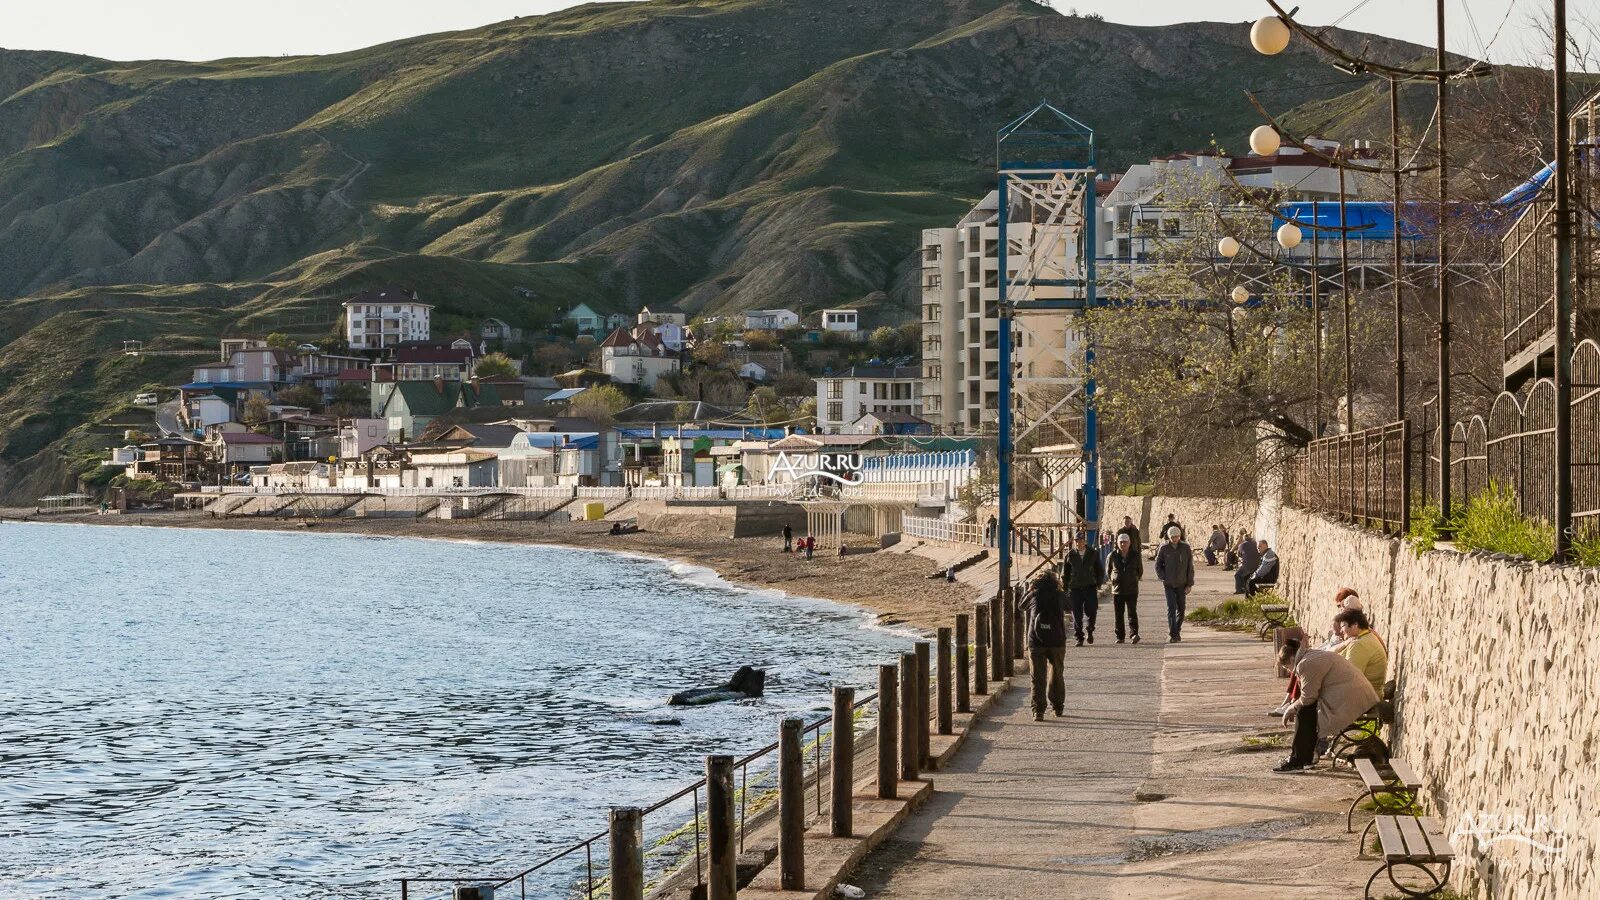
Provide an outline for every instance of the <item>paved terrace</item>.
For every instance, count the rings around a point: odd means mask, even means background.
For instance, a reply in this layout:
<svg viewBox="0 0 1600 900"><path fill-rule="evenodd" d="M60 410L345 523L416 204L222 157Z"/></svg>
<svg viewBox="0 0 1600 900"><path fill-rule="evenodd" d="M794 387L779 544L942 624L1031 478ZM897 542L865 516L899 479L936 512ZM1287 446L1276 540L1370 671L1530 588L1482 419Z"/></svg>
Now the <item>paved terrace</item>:
<svg viewBox="0 0 1600 900"><path fill-rule="evenodd" d="M1103 605L1094 646L1067 650L1068 716L1034 723L1027 689L1014 689L1001 699L946 768L932 775L935 794L847 879L877 898L1222 898L1357 897L1377 862L1356 861L1357 837L1345 833L1343 812L1359 783L1347 770L1290 776L1269 773L1287 750L1249 745L1246 738L1283 732L1265 713L1280 700L1284 683L1270 669L1270 646L1246 634L1186 626L1182 644L1166 643L1164 600L1148 563L1140 605L1143 643L1115 645L1112 609ZM1213 605L1231 595L1231 574L1201 565L1189 605Z"/></svg>

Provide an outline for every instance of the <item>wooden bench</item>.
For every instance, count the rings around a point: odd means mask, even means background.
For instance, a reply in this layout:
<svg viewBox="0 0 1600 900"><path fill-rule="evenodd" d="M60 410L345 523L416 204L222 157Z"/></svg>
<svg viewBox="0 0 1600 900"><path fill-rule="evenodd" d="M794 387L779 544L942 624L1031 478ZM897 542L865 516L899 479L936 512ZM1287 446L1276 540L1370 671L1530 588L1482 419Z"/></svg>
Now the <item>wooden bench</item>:
<svg viewBox="0 0 1600 900"><path fill-rule="evenodd" d="M1266 641L1273 634L1275 629L1286 626L1289 618L1290 609L1287 605L1277 604L1268 604L1260 607L1265 620L1258 626L1258 633L1261 640Z"/></svg>
<svg viewBox="0 0 1600 900"><path fill-rule="evenodd" d="M1390 883L1406 897L1424 898L1436 895L1447 883L1454 854L1438 820L1432 817L1418 817L1381 815L1375 819L1384 863L1368 880L1364 896L1366 900L1373 900L1373 887L1380 875L1386 875ZM1397 867L1414 870L1427 877L1429 884L1425 887L1416 887L1404 883L1394 875ZM1437 873L1432 869L1436 865L1441 867Z"/></svg>
<svg viewBox="0 0 1600 900"><path fill-rule="evenodd" d="M1413 769L1401 759L1390 759L1381 766L1370 759L1358 758L1354 760L1355 769L1366 789L1353 800L1347 813L1347 833L1353 832L1353 815L1362 800L1371 797L1380 814L1362 831L1361 846L1365 847L1368 834L1376 821L1385 817L1382 813L1386 810L1392 812L1407 808L1414 803L1423 785Z"/></svg>

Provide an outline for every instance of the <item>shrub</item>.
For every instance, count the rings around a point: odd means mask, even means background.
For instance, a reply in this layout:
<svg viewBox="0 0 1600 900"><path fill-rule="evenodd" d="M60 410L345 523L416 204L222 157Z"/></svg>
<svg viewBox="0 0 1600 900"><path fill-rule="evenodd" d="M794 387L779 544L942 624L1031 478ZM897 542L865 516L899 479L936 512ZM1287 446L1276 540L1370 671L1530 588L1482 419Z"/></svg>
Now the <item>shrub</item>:
<svg viewBox="0 0 1600 900"><path fill-rule="evenodd" d="M1555 536L1554 527L1550 523L1525 517L1518 511L1516 498L1510 489L1497 484L1491 484L1489 489L1471 498L1462 513L1457 533L1457 545L1464 549L1477 549L1520 556L1539 561L1548 560L1554 553Z"/></svg>

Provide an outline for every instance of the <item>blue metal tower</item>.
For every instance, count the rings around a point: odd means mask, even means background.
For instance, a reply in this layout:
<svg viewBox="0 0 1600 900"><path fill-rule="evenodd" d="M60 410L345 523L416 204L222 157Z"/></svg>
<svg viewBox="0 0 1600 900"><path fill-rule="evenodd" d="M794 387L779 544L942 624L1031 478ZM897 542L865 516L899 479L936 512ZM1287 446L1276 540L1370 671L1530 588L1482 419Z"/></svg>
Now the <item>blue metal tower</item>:
<svg viewBox="0 0 1600 900"><path fill-rule="evenodd" d="M999 348L998 445L999 508L997 541L1002 591L1011 585L1012 490L1016 443L1062 409L1078 392L1070 390L1045 411L1018 425L1013 330L1036 316L1078 316L1096 303L1095 172L1093 131L1044 101L1001 129L997 135L998 203L998 288ZM1093 380L1087 374L1093 346L1084 338L1082 393L1085 411L1079 444L1084 478L1084 519L1097 530L1099 515L1098 456ZM1023 255L1013 278L1009 257L1015 252ZM1068 382L1048 376L1031 380ZM1079 360L1060 360L1068 368Z"/></svg>

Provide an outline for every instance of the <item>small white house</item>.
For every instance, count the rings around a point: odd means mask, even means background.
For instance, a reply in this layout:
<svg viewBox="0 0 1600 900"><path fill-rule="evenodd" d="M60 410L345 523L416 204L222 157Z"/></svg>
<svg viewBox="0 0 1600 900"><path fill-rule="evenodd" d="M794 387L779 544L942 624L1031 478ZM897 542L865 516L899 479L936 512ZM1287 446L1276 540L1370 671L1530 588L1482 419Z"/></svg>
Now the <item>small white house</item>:
<svg viewBox="0 0 1600 900"><path fill-rule="evenodd" d="M754 381L766 381L769 377L767 369L759 363L751 361L743 364L739 369L739 375L743 378Z"/></svg>
<svg viewBox="0 0 1600 900"><path fill-rule="evenodd" d="M429 452L412 452L411 459L416 488L436 488L493 487L498 482L498 457L491 452L467 448L456 450Z"/></svg>
<svg viewBox="0 0 1600 900"><path fill-rule="evenodd" d="M207 394L191 398L187 401L184 411L186 420L191 428L198 429L231 421L233 417L232 407L227 401L215 395Z"/></svg>
<svg viewBox="0 0 1600 900"><path fill-rule="evenodd" d="M854 335L859 334L859 314L857 310L851 309L824 309L821 314L821 326L823 331L839 332Z"/></svg>
<svg viewBox="0 0 1600 900"><path fill-rule="evenodd" d="M369 450L385 442L388 432L388 420L380 418L358 418L343 421L340 428L340 458L347 460L359 458Z"/></svg>
<svg viewBox="0 0 1600 900"><path fill-rule="evenodd" d="M766 310L751 310L745 314L745 330L778 330L798 325L799 317L797 313L786 309L770 309Z"/></svg>
<svg viewBox="0 0 1600 900"><path fill-rule="evenodd" d="M660 324L671 324L682 327L687 325L687 314L680 310L665 308L653 309L647 306L641 309L636 318L636 324L643 324L647 322L654 322Z"/></svg>

